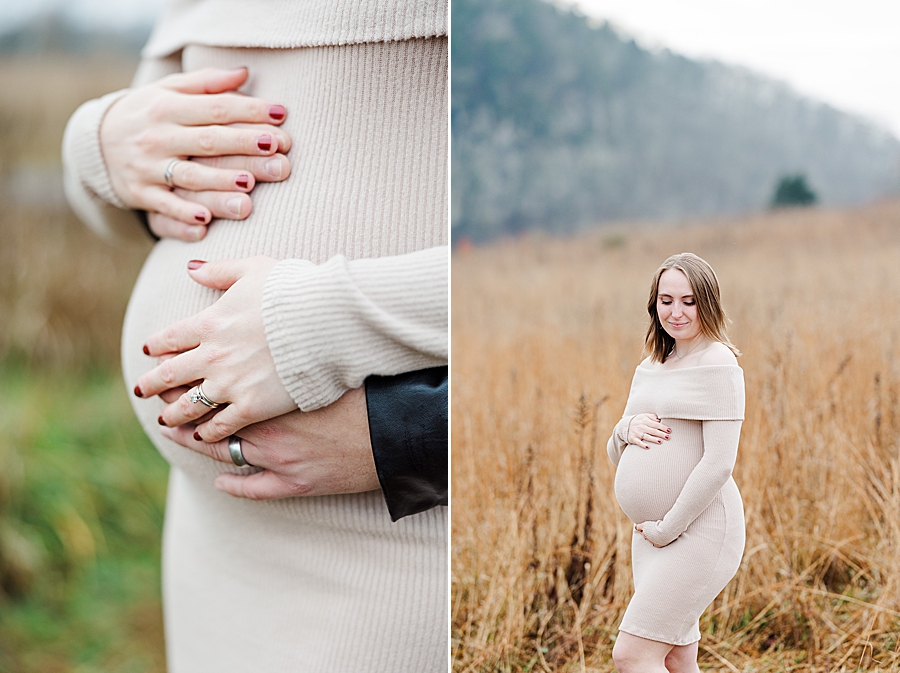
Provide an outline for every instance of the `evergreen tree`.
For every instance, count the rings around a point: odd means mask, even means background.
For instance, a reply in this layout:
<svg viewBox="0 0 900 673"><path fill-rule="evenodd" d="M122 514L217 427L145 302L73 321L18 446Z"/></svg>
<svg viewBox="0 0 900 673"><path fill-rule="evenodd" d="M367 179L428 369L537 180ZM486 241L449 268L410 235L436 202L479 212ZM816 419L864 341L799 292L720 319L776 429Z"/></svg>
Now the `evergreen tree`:
<svg viewBox="0 0 900 673"><path fill-rule="evenodd" d="M773 208L800 206L807 206L815 204L818 200L814 191L809 187L803 174L797 174L782 177L777 186L771 204Z"/></svg>

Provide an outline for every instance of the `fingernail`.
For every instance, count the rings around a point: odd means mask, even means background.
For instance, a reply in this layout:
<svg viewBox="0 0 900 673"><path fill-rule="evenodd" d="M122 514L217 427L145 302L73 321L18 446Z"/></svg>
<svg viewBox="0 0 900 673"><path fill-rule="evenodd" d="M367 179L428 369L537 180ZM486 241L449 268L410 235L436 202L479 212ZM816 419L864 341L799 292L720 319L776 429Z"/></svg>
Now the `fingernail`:
<svg viewBox="0 0 900 673"><path fill-rule="evenodd" d="M206 222L206 213L202 212L199 212L195 214L195 220L199 222L204 223Z"/></svg>
<svg viewBox="0 0 900 673"><path fill-rule="evenodd" d="M667 440L669 439L669 435L666 435L665 439Z"/></svg>
<svg viewBox="0 0 900 673"><path fill-rule="evenodd" d="M282 178L282 164L280 159L274 159L266 162L264 169L265 168L266 173L275 178Z"/></svg>
<svg viewBox="0 0 900 673"><path fill-rule="evenodd" d="M162 415L159 415L158 420L158 424L164 426L166 425L165 421Z"/></svg>
<svg viewBox="0 0 900 673"><path fill-rule="evenodd" d="M139 385L134 386L134 393L138 398L143 397L143 393ZM146 345L145 348L146 350Z"/></svg>
<svg viewBox="0 0 900 673"><path fill-rule="evenodd" d="M225 490L223 486L220 484L218 480L217 479L214 483L215 486L218 490L223 491Z"/></svg>
<svg viewBox="0 0 900 673"><path fill-rule="evenodd" d="M195 431L193 434L193 438L197 441L203 441L201 436L200 436L198 431Z"/></svg>
<svg viewBox="0 0 900 673"><path fill-rule="evenodd" d="M233 69L232 68L232 72L234 72L242 70L248 70L247 66L241 66Z"/></svg>
<svg viewBox="0 0 900 673"><path fill-rule="evenodd" d="M207 231L207 227L203 226L195 226L191 225L189 228L189 237L194 241L199 241L205 236Z"/></svg>
<svg viewBox="0 0 900 673"><path fill-rule="evenodd" d="M149 356L150 355L150 351L148 345L144 344L142 349L144 354Z"/></svg>
<svg viewBox="0 0 900 673"><path fill-rule="evenodd" d="M226 202L226 208L234 215L239 217L241 214L241 209L242 201L238 196L234 198L230 199Z"/></svg>
<svg viewBox="0 0 900 673"><path fill-rule="evenodd" d="M285 116L286 110L283 106L279 105L274 105L269 108L268 113L271 118L275 120L282 120Z"/></svg>
<svg viewBox="0 0 900 673"><path fill-rule="evenodd" d="M247 189L249 186L249 176L244 175L240 175L235 178L235 183L239 189Z"/></svg>
<svg viewBox="0 0 900 673"><path fill-rule="evenodd" d="M202 260L190 260L187 265L189 270L196 270L202 267L206 262Z"/></svg>
<svg viewBox="0 0 900 673"><path fill-rule="evenodd" d="M269 135L263 135L258 138L257 142L258 148L262 151L270 151L272 144L272 137Z"/></svg>

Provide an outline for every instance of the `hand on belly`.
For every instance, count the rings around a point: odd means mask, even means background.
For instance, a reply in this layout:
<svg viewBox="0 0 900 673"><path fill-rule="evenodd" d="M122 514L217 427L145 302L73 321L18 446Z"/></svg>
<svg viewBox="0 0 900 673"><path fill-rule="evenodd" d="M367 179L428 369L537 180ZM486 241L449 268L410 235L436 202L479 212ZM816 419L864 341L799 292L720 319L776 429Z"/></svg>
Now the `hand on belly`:
<svg viewBox="0 0 900 673"><path fill-rule="evenodd" d="M165 408L159 418L160 425L172 427L196 421L195 439L212 442L222 440L245 426L279 416L298 408L280 380L267 342L262 318L262 293L265 280L277 260L265 256L244 259L205 263L197 261L189 263L191 277L202 285L226 291L215 304L198 314L177 323L149 337L144 348L145 354L163 359L159 365L139 378L134 392L139 397L154 396L173 389L180 392L180 396ZM208 418L203 418L217 405L224 405Z"/></svg>

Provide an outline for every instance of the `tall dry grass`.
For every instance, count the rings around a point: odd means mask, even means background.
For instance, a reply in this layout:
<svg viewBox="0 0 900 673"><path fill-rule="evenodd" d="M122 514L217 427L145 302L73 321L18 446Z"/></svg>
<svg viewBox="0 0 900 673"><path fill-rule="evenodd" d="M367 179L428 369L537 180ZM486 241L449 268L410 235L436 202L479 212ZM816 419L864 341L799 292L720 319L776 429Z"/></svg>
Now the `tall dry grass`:
<svg viewBox="0 0 900 673"><path fill-rule="evenodd" d="M735 477L746 505L747 543L741 569L701 619L701 666L715 670L770 671L898 670L900 622L900 365L900 203L890 203L859 210L781 212L743 220L670 227L647 225L598 230L566 241L536 236L455 254L453 261L452 480L452 616L455 671L610 671L615 629L632 591L630 560L631 524L616 505L605 443L624 406L633 370L640 359L649 281L658 265L672 253L691 250L711 262L720 277L733 340L742 351L748 401Z"/></svg>
<svg viewBox="0 0 900 673"><path fill-rule="evenodd" d="M137 62L128 58L48 56L6 56L0 59L0 203L0 350L0 359L13 359L35 365L71 370L94 366L118 366L119 336L127 298L150 244L117 246L100 239L73 215L61 198L60 148L66 120L82 102L128 85ZM23 174L46 178L46 185L20 183Z"/></svg>

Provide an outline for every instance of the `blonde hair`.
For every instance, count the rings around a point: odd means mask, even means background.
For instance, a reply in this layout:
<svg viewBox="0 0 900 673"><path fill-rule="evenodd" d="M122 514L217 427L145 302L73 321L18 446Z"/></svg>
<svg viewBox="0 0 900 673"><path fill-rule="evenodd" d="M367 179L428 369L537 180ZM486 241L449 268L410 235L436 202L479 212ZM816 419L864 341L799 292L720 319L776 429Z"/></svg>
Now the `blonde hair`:
<svg viewBox="0 0 900 673"><path fill-rule="evenodd" d="M701 333L707 337L726 345L737 357L741 353L730 341L726 333L728 319L721 304L718 280L712 267L703 259L692 253L680 253L667 258L656 272L652 281L647 308L650 318L650 322L645 340L644 350L654 362L664 362L674 349L676 341L663 328L657 312L657 305L660 278L665 271L676 268L686 276L694 296Z"/></svg>

